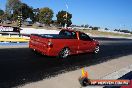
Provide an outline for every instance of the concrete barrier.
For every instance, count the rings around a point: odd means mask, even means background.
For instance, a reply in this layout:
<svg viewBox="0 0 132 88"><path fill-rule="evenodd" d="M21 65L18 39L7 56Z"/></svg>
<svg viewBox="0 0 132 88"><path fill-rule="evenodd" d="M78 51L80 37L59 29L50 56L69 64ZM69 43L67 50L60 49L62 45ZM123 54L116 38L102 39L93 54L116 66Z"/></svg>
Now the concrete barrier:
<svg viewBox="0 0 132 88"><path fill-rule="evenodd" d="M60 31L56 30L51 30L41 29L29 28L20 28L23 29L19 32L22 34L59 34Z"/></svg>

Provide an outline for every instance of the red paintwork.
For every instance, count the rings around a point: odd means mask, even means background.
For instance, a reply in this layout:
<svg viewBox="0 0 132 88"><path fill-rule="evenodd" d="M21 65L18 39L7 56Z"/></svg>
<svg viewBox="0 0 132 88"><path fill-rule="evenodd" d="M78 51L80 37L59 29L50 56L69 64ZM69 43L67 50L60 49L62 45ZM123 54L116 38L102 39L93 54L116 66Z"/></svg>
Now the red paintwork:
<svg viewBox="0 0 132 88"><path fill-rule="evenodd" d="M30 37L29 48L34 49L39 52L45 55L50 56L58 56L59 53L63 48L68 47L70 50L70 54L76 54L80 53L93 52L97 44L98 45L99 45L98 41L92 40L94 41L86 41L80 40L79 36L80 35L78 34L82 32L76 31L74 31L75 33L76 32L77 38L78 39L52 39L42 38L37 36L31 35ZM52 42L53 43L52 47L50 47L47 45L48 41ZM72 32L73 32L73 31L73 30L66 30Z"/></svg>
<svg viewBox="0 0 132 88"><path fill-rule="evenodd" d="M120 88L132 88L132 80L131 80L129 85L127 86L123 86Z"/></svg>

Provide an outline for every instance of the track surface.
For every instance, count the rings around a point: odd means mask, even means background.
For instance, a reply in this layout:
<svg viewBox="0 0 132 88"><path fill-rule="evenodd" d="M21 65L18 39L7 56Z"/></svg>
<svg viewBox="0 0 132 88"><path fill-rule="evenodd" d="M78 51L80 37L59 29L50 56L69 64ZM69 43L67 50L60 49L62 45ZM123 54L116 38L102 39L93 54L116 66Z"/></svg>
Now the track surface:
<svg viewBox="0 0 132 88"><path fill-rule="evenodd" d="M58 59L54 57L50 57L42 56L41 54L37 54L33 52L29 51L31 50L27 48L13 48L11 49L7 48L3 49L0 49L0 88L6 88L13 87L27 83L38 81L43 79L52 77L62 73L78 69L85 66L88 66L101 63L112 59L117 59L115 58L127 55L132 54L132 40L127 39L123 39L101 38L94 38L101 42L100 50L99 54L95 55L91 53L87 54L83 54L72 56L67 59L63 60L58 60Z"/></svg>

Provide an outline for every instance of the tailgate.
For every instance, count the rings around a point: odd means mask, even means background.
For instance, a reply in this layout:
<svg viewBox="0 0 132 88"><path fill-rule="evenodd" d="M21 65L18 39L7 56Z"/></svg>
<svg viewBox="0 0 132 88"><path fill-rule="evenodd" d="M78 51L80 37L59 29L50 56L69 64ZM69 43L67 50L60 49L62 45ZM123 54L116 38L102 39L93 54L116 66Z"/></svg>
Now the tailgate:
<svg viewBox="0 0 132 88"><path fill-rule="evenodd" d="M30 38L30 42L29 46L32 46L29 48L31 48L35 49L39 51L43 51L47 50L47 45L48 39L47 38L43 38L38 35L31 35Z"/></svg>

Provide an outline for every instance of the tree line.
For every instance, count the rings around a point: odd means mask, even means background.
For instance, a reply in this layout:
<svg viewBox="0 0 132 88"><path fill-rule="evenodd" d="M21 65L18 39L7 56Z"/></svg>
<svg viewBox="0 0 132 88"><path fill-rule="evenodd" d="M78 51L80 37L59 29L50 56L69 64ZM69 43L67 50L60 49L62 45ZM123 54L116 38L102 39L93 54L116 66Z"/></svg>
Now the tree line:
<svg viewBox="0 0 132 88"><path fill-rule="evenodd" d="M68 25L66 26L70 26L72 24L71 17L72 19L72 14L68 13L70 12L64 11L63 10L58 12L56 15L57 19L56 21L52 20L53 16L54 16L54 12L51 8L47 7L39 8L34 8L30 6L29 6L25 3L24 3L19 0L7 0L6 4L5 8L6 6L6 10L4 12L1 8L0 11L0 20L9 20L15 22L18 20L18 16L21 14L22 14L22 18L24 22L27 18L29 18L34 22L40 22L40 23L49 25L54 23L58 25L63 26L66 24Z"/></svg>

